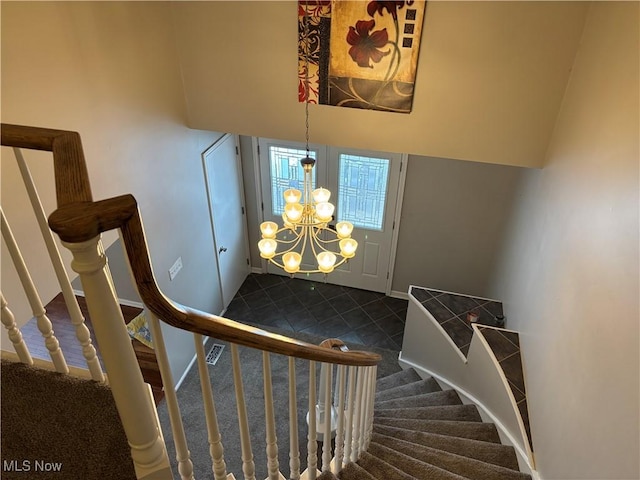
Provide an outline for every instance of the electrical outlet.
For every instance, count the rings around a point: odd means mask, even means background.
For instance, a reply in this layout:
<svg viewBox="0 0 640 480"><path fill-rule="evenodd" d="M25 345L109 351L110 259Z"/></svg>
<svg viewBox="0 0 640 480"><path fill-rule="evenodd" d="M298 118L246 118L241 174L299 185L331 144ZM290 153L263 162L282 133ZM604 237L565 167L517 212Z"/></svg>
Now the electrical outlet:
<svg viewBox="0 0 640 480"><path fill-rule="evenodd" d="M178 258L171 267L168 272L170 281L172 281L177 275L182 268L182 261L181 257L178 257Z"/></svg>

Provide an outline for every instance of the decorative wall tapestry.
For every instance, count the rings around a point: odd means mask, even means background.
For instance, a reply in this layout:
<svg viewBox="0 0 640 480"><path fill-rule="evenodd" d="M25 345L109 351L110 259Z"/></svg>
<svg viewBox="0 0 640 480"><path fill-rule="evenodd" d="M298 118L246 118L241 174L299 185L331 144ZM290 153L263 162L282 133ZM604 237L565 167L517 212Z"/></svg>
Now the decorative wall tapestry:
<svg viewBox="0 0 640 480"><path fill-rule="evenodd" d="M305 102L308 94L310 103L405 113L411 112L418 55L426 0L405 1L299 0L298 5L299 40L298 45L298 96L300 102ZM309 67L309 92L305 92L306 64L307 54ZM305 35L305 12L309 14L308 35Z"/></svg>

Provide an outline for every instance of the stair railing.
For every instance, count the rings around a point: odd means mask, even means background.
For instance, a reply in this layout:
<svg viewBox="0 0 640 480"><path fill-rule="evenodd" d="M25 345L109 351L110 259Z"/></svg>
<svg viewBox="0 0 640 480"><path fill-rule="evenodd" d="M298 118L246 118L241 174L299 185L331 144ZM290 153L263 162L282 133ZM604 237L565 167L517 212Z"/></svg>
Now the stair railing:
<svg viewBox="0 0 640 480"><path fill-rule="evenodd" d="M105 382L105 380L90 333L87 327L62 259L59 249L49 228L47 222L46 214L33 178L21 150L15 146L13 150L20 173L50 259L68 311L71 321L75 328L76 337L82 348L82 352L92 379L99 382ZM30 301L33 310L35 303L31 300ZM25 281L21 279L26 292ZM58 371L68 372L64 368ZM16 269L22 268L16 264ZM56 338L52 336L48 338Z"/></svg>
<svg viewBox="0 0 640 480"><path fill-rule="evenodd" d="M226 470L215 405L202 345L203 337L213 337L231 344L238 412L242 443L243 472L245 480L255 479L255 468L247 422L247 407L244 399L238 346L263 350L263 376L267 425L266 445L269 480L283 479L277 460L278 449L272 413L273 405L270 371L270 354L289 356L290 440L290 477L314 480L317 476L317 401L316 364L343 366L336 389L344 394L339 402L344 431L335 435L345 440L335 450L345 452L342 460L327 461L331 454L327 448L323 452L321 470L339 469L343 463L356 460L361 452L366 450L371 433L376 369L380 356L370 352L342 351L296 340L183 306L165 297L157 286L152 270L142 222L135 199L129 195L93 202L79 134L73 132L9 125L2 125L2 145L51 151L53 155L58 209L49 216L49 226L73 254L72 269L79 274L116 405L129 442L137 478L172 478L162 435L148 388L144 383L126 329L100 239L101 233L118 228L138 292L150 314L149 319L162 378L176 450L180 478L195 478L159 321L194 334L207 426L214 479L233 478ZM307 469L300 474L300 454L297 441L295 374L293 358L309 360L309 381L308 450ZM324 403L331 403L331 374L325 377ZM323 436L326 440L332 434L324 426Z"/></svg>

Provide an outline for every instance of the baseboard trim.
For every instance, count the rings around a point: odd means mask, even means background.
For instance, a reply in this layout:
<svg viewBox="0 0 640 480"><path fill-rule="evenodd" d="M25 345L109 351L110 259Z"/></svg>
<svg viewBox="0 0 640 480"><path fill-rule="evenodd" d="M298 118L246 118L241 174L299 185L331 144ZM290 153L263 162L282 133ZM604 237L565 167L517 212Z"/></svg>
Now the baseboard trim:
<svg viewBox="0 0 640 480"><path fill-rule="evenodd" d="M395 298L406 300L410 299L409 298L408 292L404 291L391 290L389 296Z"/></svg>
<svg viewBox="0 0 640 480"><path fill-rule="evenodd" d="M143 303L136 301L129 300L120 298L118 298L118 301L120 305L136 308L144 309L145 307ZM84 292L81 290L74 289L73 291L74 295L79 296L84 298L85 296Z"/></svg>
<svg viewBox="0 0 640 480"><path fill-rule="evenodd" d="M429 376L438 381L441 385L455 390L469 402L479 407L482 418L494 423L500 434L500 437L505 439L508 444L514 448L518 457L520 466L525 468L527 473L531 474L533 480L543 480L538 471L533 468L530 462L526 452L509 432L499 419L478 399L472 394L463 388L426 368L411 361L403 358L401 350L398 357L399 364L404 368L413 368L424 378Z"/></svg>

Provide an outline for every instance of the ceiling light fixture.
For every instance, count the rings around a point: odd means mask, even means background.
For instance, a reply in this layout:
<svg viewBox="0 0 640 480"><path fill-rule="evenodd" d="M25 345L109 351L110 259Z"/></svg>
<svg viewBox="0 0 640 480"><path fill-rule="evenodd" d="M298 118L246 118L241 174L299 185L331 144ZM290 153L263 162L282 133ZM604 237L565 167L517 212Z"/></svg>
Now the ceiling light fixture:
<svg viewBox="0 0 640 480"><path fill-rule="evenodd" d="M331 192L325 188L313 189L312 173L316 160L310 157L309 140L309 41L308 11L305 3L303 50L305 55L305 112L306 156L300 162L304 172L303 183L303 191L291 188L284 191L285 207L282 215L283 227L279 227L274 221L264 221L260 226L262 238L258 243L261 257L289 273L330 273L337 267L354 257L358 243L351 236L353 225L345 220L332 226L334 205L329 202ZM303 259L312 254L315 259L316 266L306 269L301 267Z"/></svg>

